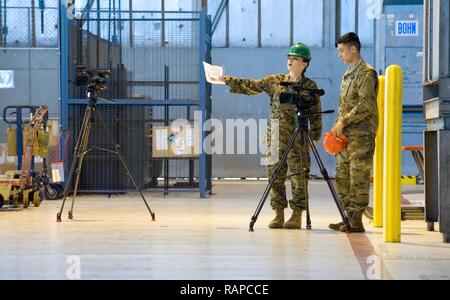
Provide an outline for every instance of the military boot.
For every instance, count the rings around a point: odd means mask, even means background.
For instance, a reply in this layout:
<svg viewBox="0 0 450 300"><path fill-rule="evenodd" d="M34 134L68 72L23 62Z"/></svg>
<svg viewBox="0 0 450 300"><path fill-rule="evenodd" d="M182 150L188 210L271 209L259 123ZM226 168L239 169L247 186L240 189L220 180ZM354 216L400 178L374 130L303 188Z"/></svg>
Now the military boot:
<svg viewBox="0 0 450 300"><path fill-rule="evenodd" d="M329 224L329 229L337 231L340 231L340 227L344 226L345 224L344 222L341 222L337 223L333 223ZM348 211L346 213L348 218L350 219L351 218L352 212Z"/></svg>
<svg viewBox="0 0 450 300"><path fill-rule="evenodd" d="M284 219L284 209L282 208L278 209L275 209L276 216L275 217L269 224L268 226L273 229L277 228L281 228L283 227Z"/></svg>
<svg viewBox="0 0 450 300"><path fill-rule="evenodd" d="M329 224L329 229L336 231L340 231L340 227L344 225L344 222L340 222L338 223L333 223Z"/></svg>
<svg viewBox="0 0 450 300"><path fill-rule="evenodd" d="M362 220L363 211L356 211L351 214L351 217L349 217L349 221L350 227L348 231L349 232L365 232L365 229ZM343 225L338 229L342 232L345 232L346 230L345 225Z"/></svg>
<svg viewBox="0 0 450 300"><path fill-rule="evenodd" d="M302 220L302 214L303 210L299 209L295 208L297 209L294 209L291 217L288 221L283 224L283 228L290 229L299 229L301 228Z"/></svg>

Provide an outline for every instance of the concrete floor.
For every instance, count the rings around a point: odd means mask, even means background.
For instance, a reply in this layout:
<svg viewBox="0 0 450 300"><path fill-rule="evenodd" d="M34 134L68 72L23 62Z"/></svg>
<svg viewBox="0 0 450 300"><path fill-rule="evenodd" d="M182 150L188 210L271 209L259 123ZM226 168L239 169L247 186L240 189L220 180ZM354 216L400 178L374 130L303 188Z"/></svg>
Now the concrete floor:
<svg viewBox="0 0 450 300"><path fill-rule="evenodd" d="M200 200L197 193L173 193L165 197L158 193L146 193L158 221L152 222L141 199L135 194L112 196L81 196L75 210L75 220L69 221L65 210L63 223L56 223L55 216L62 201L46 201L38 208L31 207L20 211L0 212L0 279L188 279L385 279L450 279L450 245L442 243L442 235L438 232L425 232L426 224L421 221L402 222L402 244L388 244L383 242L382 229L374 229L365 218L367 232L363 234L342 234L328 230L328 223L340 219L325 183L316 181L310 184L312 222L313 230L270 230L266 227L273 214L267 202L252 233L248 232L248 224L265 186L265 182L214 182L215 196L206 200Z"/></svg>

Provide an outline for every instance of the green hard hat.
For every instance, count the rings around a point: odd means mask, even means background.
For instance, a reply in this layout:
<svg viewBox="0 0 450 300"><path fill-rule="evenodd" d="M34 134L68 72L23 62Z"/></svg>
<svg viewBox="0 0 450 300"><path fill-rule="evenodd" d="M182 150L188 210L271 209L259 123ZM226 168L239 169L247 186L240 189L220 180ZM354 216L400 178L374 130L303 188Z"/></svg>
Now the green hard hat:
<svg viewBox="0 0 450 300"><path fill-rule="evenodd" d="M305 45L301 43L298 43L289 48L288 56L298 56L306 59L310 61L311 59L311 53L309 48Z"/></svg>

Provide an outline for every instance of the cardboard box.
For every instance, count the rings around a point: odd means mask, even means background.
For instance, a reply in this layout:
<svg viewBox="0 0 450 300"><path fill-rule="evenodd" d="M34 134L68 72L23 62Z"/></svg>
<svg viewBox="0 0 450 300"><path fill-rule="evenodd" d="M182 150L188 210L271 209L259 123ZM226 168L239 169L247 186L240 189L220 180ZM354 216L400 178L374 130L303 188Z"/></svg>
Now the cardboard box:
<svg viewBox="0 0 450 300"><path fill-rule="evenodd" d="M193 126L190 125L186 126L158 126L152 128L152 156L155 158L175 158L194 157L198 157L200 153L200 139L199 130Z"/></svg>

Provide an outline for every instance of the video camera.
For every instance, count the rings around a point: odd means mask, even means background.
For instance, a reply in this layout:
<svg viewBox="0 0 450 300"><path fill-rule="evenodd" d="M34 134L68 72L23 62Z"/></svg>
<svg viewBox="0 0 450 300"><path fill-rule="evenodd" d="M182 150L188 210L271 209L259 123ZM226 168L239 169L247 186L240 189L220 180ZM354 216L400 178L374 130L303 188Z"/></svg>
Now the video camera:
<svg viewBox="0 0 450 300"><path fill-rule="evenodd" d="M325 95L325 91L322 89L315 89L305 88L295 83L289 82L281 82L280 85L288 88L288 92L282 92L280 95L280 104L289 104L296 105L299 110L306 110L312 108L315 104L315 96L321 96Z"/></svg>
<svg viewBox="0 0 450 300"><path fill-rule="evenodd" d="M111 73L109 70L103 70L95 71L89 70L83 65L79 65L75 67L77 71L76 81L76 85L79 86L86 87L91 90L96 91L102 91L106 90L107 86L107 79L110 77Z"/></svg>

